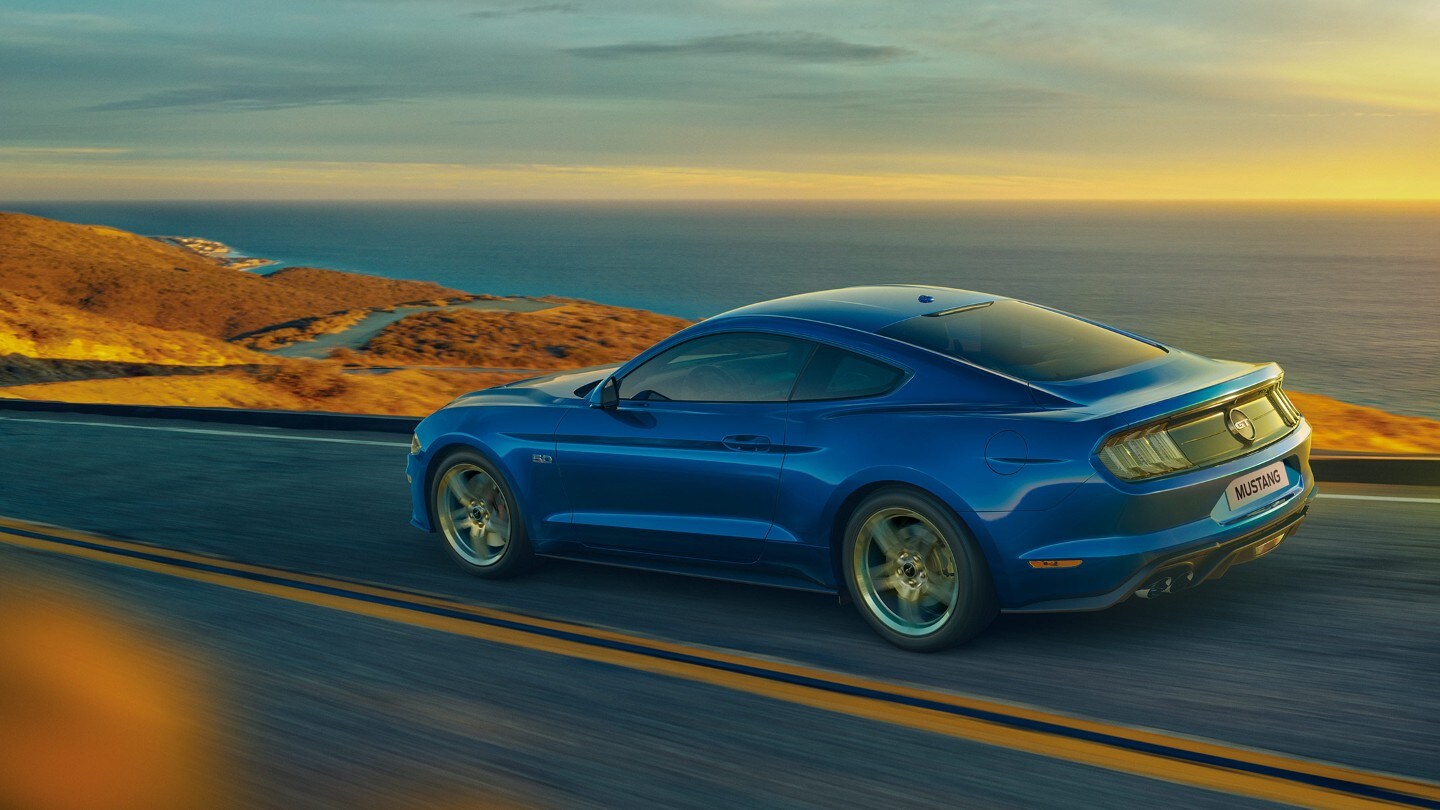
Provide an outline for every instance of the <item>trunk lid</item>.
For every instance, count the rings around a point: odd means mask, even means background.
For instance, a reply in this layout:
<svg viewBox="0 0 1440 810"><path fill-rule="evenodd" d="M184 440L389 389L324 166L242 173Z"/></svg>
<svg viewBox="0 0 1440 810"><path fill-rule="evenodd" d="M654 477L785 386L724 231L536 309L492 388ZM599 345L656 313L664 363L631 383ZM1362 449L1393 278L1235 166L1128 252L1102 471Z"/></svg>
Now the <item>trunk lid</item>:
<svg viewBox="0 0 1440 810"><path fill-rule="evenodd" d="M1264 447L1288 434L1299 424L1300 416L1279 387L1283 374L1278 365L1215 360L1173 349L1164 358L1087 380L1037 385L1037 389L1073 403L1076 408L1104 421L1107 436L1129 434L1138 428L1162 430L1194 468L1211 466Z"/></svg>
<svg viewBox="0 0 1440 810"><path fill-rule="evenodd" d="M1139 422L1199 405L1278 380L1283 374L1275 363L1259 364L1212 359L1170 347L1167 354L1154 360L1092 377L1066 382L1036 382L1031 384L1038 392L1057 398L1084 412L1103 418L1124 413L1126 422Z"/></svg>

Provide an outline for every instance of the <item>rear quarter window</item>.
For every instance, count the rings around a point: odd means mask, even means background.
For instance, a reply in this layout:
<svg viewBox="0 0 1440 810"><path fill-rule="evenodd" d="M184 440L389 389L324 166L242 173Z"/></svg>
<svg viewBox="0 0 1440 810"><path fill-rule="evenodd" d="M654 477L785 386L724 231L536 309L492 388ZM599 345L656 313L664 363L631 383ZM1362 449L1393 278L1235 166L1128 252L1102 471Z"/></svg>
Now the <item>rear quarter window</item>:
<svg viewBox="0 0 1440 810"><path fill-rule="evenodd" d="M805 401L854 398L879 395L888 392L905 376L902 370L883 362L828 345L821 345L816 350L797 384L792 400Z"/></svg>

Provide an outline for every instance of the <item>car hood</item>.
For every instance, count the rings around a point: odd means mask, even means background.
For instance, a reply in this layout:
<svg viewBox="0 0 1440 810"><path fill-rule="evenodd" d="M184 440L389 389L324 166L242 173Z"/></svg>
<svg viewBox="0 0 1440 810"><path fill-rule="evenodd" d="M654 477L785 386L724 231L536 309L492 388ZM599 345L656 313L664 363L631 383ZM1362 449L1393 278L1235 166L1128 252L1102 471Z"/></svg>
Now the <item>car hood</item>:
<svg viewBox="0 0 1440 810"><path fill-rule="evenodd" d="M561 400L577 400L576 390L586 385L599 381L618 368L619 363L578 369L567 370L546 375L517 381L487 389L467 393L453 401L450 406L461 406L500 403L551 403Z"/></svg>

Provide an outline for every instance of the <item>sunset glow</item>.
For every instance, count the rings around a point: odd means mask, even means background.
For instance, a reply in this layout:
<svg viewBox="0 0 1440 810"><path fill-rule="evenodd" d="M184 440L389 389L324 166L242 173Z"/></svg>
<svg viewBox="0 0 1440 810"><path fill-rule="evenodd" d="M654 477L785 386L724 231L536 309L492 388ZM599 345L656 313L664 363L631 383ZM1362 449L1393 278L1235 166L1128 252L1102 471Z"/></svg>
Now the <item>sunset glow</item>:
<svg viewBox="0 0 1440 810"><path fill-rule="evenodd" d="M56 4L13 0L0 9L4 69L0 75L0 199L428 199L783 198L809 199L1435 199L1440 190L1440 7L1426 2L1143 3L1103 2L890 5L858 2L616 3L509 3L474 0L257 2L240 16L218 1Z"/></svg>

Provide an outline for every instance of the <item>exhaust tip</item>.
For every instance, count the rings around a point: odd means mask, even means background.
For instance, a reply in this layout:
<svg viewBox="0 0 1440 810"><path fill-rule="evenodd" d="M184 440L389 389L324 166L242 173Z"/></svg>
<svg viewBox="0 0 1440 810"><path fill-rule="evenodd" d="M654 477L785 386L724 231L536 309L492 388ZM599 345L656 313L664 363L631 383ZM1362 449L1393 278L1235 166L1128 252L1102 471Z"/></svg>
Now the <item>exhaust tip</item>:
<svg viewBox="0 0 1440 810"><path fill-rule="evenodd" d="M1134 595L1143 599L1151 599L1175 592L1192 584L1194 577L1193 571L1186 570L1182 572L1167 573L1157 577L1135 591Z"/></svg>
<svg viewBox="0 0 1440 810"><path fill-rule="evenodd" d="M1154 580L1138 589L1134 592L1137 597L1144 599L1151 599L1172 592L1173 588L1173 577L1166 576Z"/></svg>

